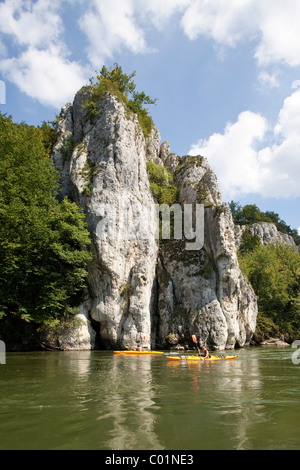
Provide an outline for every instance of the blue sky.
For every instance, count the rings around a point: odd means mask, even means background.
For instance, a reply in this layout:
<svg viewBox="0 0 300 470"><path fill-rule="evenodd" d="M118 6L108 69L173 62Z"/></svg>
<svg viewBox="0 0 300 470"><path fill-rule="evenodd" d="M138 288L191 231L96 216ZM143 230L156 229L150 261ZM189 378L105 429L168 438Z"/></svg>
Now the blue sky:
<svg viewBox="0 0 300 470"><path fill-rule="evenodd" d="M207 157L218 178L224 201L236 200L242 204L255 203L263 210L274 210L293 228L300 227L300 7L300 0L159 0L1 0L0 8L0 111L13 116L16 122L25 121L31 124L39 124L44 120L53 120L65 103L72 100L76 92L104 63L108 66L118 62L126 73L136 72L137 89L159 99L150 111L163 141L168 140L172 151L178 155L201 154Z"/></svg>

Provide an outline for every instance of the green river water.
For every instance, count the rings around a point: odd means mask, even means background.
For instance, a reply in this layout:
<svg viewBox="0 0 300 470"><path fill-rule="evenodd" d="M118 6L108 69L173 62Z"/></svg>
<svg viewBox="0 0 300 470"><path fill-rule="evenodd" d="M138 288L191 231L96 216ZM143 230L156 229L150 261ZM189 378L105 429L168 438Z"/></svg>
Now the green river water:
<svg viewBox="0 0 300 470"><path fill-rule="evenodd" d="M229 450L287 449L291 450L300 449L300 399L299 388L300 366L292 360L296 351L291 348L263 347L238 350L236 360L205 363L169 362L165 356L121 356L102 351L85 352L64 352L12 353L6 354L6 364L0 364L0 449L101 450Z"/></svg>

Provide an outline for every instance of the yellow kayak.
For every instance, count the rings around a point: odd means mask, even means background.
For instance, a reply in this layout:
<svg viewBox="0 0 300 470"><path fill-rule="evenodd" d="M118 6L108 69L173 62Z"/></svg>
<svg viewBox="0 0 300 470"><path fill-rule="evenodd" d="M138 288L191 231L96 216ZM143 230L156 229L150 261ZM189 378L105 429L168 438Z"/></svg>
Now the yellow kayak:
<svg viewBox="0 0 300 470"><path fill-rule="evenodd" d="M166 356L168 360L177 361L203 361L201 360L208 361L214 361L223 360L236 359L238 355L224 355L221 354L217 355L212 355L208 358L204 358L197 356Z"/></svg>
<svg viewBox="0 0 300 470"><path fill-rule="evenodd" d="M142 351L130 350L126 350L124 351L114 351L114 354L118 354L139 355L161 355L165 354L163 352L155 351Z"/></svg>

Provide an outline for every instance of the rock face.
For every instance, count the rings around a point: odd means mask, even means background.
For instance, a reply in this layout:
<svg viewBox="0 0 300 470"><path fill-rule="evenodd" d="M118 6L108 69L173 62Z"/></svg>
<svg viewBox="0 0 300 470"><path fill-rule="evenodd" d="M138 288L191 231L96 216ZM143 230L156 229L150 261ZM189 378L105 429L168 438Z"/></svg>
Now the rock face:
<svg viewBox="0 0 300 470"><path fill-rule="evenodd" d="M252 226L246 227L247 226L236 227L236 238L237 246L240 246L242 236L247 229L251 235L258 235L260 239L263 244L269 244L284 243L289 245L295 247L296 245L293 238L287 234L285 234L279 231L278 230L275 224L267 222L261 222L250 225Z"/></svg>
<svg viewBox="0 0 300 470"><path fill-rule="evenodd" d="M216 349L232 348L249 344L256 327L257 306L255 294L242 275L238 264L234 226L230 211L222 202L216 178L205 157L179 157L171 153L167 143L160 144L159 132L153 129L149 137L145 139L136 115L126 113L123 105L115 96L108 94L99 102L100 113L97 119L91 120L82 106L90 91L84 87L76 96L73 104L66 105L62 110L57 128L57 141L53 155L53 163L61 175L61 195L70 197L84 209L92 241L94 258L89 267L87 299L80 308L97 326L101 348L118 348L135 346L139 343L146 347L192 346L191 335L196 334L201 343ZM150 160L169 169L178 188L178 205L183 209L187 204L194 208L196 204L204 205L204 242L199 249L186 250L186 238L165 240L160 244L156 238L156 210L147 173L147 164ZM86 334L91 334L90 347L94 348L94 336L86 328Z"/></svg>
<svg viewBox="0 0 300 470"><path fill-rule="evenodd" d="M53 158L54 165L61 172L62 195L68 195L84 208L93 243L94 259L89 268L89 297L85 304L85 308L93 320L99 323L101 345L108 348L113 346L117 347L134 346L141 342L146 348L151 346L151 313L154 281L158 248L155 238L155 210L147 176L147 149L151 150L160 139L156 132L152 134L148 147L135 115L127 119L123 105L112 95L107 95L101 103L101 111L98 119L92 125L81 105L85 98L84 90L76 95L73 105L68 105L63 109L58 128L58 143L55 148Z"/></svg>
<svg viewBox="0 0 300 470"><path fill-rule="evenodd" d="M91 322L87 314L84 310L84 306L80 306L80 312L72 322L64 323L53 329L53 327L42 332L40 339L40 343L45 349L66 351L75 350L90 350L95 348L96 342L96 333L91 324Z"/></svg>
<svg viewBox="0 0 300 470"><path fill-rule="evenodd" d="M189 343L191 334L196 334L202 344L217 349L230 349L248 344L255 330L257 313L256 297L252 289L246 282L239 268L235 243L234 226L230 210L222 202L216 178L205 158L201 157L170 157L164 162L175 170L176 182L179 188L179 204L204 204L204 245L202 249L188 252L181 241L171 241L162 247L158 269L158 305L159 317L158 338L160 344L166 337L170 345L182 342Z"/></svg>

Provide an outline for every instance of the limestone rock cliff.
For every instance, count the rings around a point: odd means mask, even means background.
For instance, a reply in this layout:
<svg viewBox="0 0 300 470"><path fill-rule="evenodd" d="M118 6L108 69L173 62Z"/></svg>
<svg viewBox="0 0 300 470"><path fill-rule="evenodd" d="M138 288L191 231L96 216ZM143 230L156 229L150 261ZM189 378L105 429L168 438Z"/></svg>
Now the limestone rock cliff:
<svg viewBox="0 0 300 470"><path fill-rule="evenodd" d="M86 299L81 307L81 314L90 319L96 327L101 347L108 348L132 347L140 343L145 347L191 346L191 335L196 333L201 343L216 349L232 348L249 344L256 327L257 306L255 294L244 278L239 268L235 238L235 230L230 211L222 201L216 177L204 157L179 157L171 153L167 141L160 146L160 134L154 128L149 137L145 138L136 115L127 113L123 105L114 95L108 94L99 102L99 116L92 120L82 105L89 95L88 87L79 91L72 104L67 104L62 110L57 127L57 141L53 155L53 163L61 175L61 196L68 196L83 207L92 240L94 259L89 265L88 288ZM186 251L186 239L167 240L160 244L156 238L156 212L147 172L147 164L150 160L169 169L178 188L178 202L179 206L200 204L204 205L204 243L200 250ZM87 321L86 335L90 334L90 347L94 348L95 340Z"/></svg>
<svg viewBox="0 0 300 470"><path fill-rule="evenodd" d="M162 247L158 269L158 305L159 319L158 336L160 344L166 338L170 345L179 342L188 344L191 334L196 334L202 344L217 349L227 349L248 345L255 330L257 311L256 296L245 280L240 270L236 252L234 226L231 213L222 200L216 177L205 158L201 157L176 157L169 155L165 162L174 172L179 190L179 204L204 204L204 247L197 251L186 251L181 241L171 241Z"/></svg>
<svg viewBox="0 0 300 470"><path fill-rule="evenodd" d="M84 208L93 243L94 259L89 268L89 296L83 307L87 314L98 323L101 345L108 348L112 346L118 347L133 346L141 342L146 348L151 346L151 319L152 297L158 248L155 238L155 212L147 174L147 151L153 151L155 144L160 139L154 131L147 145L135 115L127 119L123 105L112 95L107 94L101 103L101 110L98 119L92 124L81 106L85 98L85 91L83 90L76 95L73 105L68 105L63 109L58 127L58 143L55 148L53 158L54 165L61 172L62 194L71 197ZM135 236L137 228L146 232L147 237Z"/></svg>
<svg viewBox="0 0 300 470"><path fill-rule="evenodd" d="M295 247L296 245L294 239L290 235L280 232L277 228L275 224L267 222L260 222L252 224L248 227L244 226L236 226L236 242L238 247L240 247L242 237L246 230L252 235L258 235L260 239L263 244L270 244L283 243Z"/></svg>

